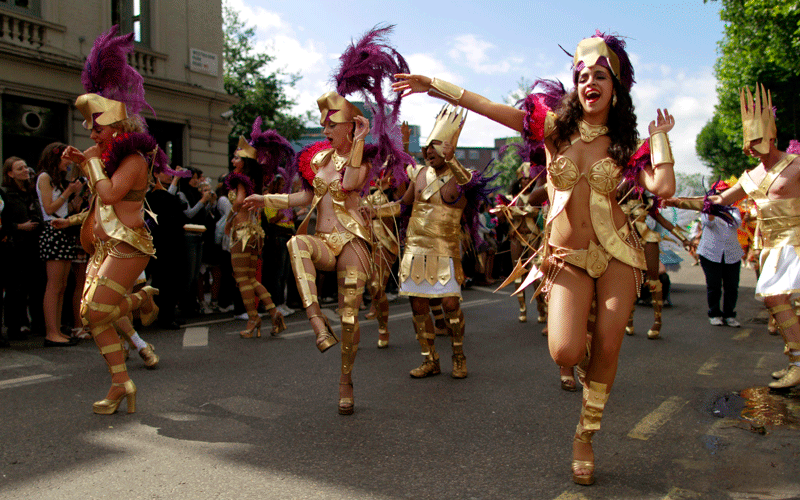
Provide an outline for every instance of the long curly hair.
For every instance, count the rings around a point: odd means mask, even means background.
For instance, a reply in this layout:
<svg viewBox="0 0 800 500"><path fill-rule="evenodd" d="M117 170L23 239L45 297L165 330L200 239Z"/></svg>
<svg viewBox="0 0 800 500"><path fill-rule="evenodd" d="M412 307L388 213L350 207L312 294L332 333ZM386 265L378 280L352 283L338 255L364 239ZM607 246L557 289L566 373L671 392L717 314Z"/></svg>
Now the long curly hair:
<svg viewBox="0 0 800 500"><path fill-rule="evenodd" d="M609 156L619 165L626 166L636 149L639 137L637 127L637 121L631 96L628 90L612 75L612 79L617 99L616 105L611 106L606 124L609 130L607 135L612 140L608 150ZM569 143L570 139L578 130L578 122L582 118L584 111L579 99L577 87L564 95L556 111L557 117L555 124L554 144L557 150L561 149L562 145Z"/></svg>
<svg viewBox="0 0 800 500"><path fill-rule="evenodd" d="M67 186L66 173L59 168L61 161L61 155L67 146L59 142L53 142L45 147L40 156L37 167L38 174L45 173L49 174L51 187L63 190ZM72 167L77 169L77 166Z"/></svg>

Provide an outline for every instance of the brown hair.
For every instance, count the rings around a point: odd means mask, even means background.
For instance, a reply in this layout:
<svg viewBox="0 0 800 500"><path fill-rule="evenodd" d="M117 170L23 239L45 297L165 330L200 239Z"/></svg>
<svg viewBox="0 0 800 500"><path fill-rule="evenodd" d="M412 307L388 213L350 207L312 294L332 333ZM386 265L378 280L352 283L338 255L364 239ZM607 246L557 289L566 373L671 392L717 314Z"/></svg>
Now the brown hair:
<svg viewBox="0 0 800 500"><path fill-rule="evenodd" d="M45 147L41 155L37 166L38 174L47 173L50 178L50 185L54 188L64 189L67 183L65 173L60 170L59 166L61 162L61 155L66 148L65 144L58 142L54 142Z"/></svg>
<svg viewBox="0 0 800 500"><path fill-rule="evenodd" d="M16 156L11 156L4 161L3 167L2 174L3 172L2 185L4 187L12 187L16 185L15 181L10 177L10 173L14 163L18 161L25 161L21 158Z"/></svg>

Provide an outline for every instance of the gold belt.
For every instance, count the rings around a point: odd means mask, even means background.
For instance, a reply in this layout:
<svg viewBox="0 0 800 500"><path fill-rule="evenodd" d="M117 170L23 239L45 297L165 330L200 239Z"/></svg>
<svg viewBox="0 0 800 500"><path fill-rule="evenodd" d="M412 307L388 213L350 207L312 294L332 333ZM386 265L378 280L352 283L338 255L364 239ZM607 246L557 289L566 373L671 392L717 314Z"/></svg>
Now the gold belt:
<svg viewBox="0 0 800 500"><path fill-rule="evenodd" d="M335 230L327 233L321 232L316 232L315 235L323 241L336 256L339 256L343 248L347 243L356 238L356 235L347 231L339 231Z"/></svg>
<svg viewBox="0 0 800 500"><path fill-rule="evenodd" d="M582 249L578 250L555 246L551 245L552 256L560 259L568 263L585 270L590 277L595 278L600 278L607 268L608 264L613 257L610 253L601 246L590 240L588 249Z"/></svg>

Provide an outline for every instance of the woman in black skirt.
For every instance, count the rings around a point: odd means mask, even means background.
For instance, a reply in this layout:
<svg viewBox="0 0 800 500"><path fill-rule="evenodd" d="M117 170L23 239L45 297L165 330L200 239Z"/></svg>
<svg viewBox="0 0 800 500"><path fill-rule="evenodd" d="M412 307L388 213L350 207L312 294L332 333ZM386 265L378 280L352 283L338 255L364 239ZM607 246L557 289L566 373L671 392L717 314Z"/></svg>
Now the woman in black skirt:
<svg viewBox="0 0 800 500"><path fill-rule="evenodd" d="M47 282L44 295L43 307L46 332L44 343L45 347L53 347L74 345L79 341L63 334L60 328L65 292L72 262L76 256L76 246L77 236L73 231L55 229L51 223L54 218L66 218L69 210L69 201L73 194L80 192L84 183L80 180L68 182L67 175L72 164L68 159L62 159L61 155L66 148L65 144L56 142L48 145L41 154L38 165L39 172L36 183L36 191L44 220L43 229L39 236L39 258L46 263Z"/></svg>

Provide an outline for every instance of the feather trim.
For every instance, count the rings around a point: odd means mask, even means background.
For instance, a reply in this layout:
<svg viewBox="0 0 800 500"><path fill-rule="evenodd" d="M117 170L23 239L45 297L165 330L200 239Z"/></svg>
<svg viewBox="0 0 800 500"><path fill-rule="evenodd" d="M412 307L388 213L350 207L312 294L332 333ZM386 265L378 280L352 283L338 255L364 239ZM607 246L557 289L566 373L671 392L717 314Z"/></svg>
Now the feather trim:
<svg viewBox="0 0 800 500"><path fill-rule="evenodd" d="M168 158L164 152L158 145L156 139L149 134L142 132L138 133L128 133L118 134L111 142L101 157L105 165L105 169L108 176L112 176L123 160L133 154L141 154L147 159L148 163L152 163L154 173L160 173L164 172L179 177L191 177L191 172L187 170L180 172L171 169L168 164Z"/></svg>
<svg viewBox="0 0 800 500"><path fill-rule="evenodd" d="M238 186L241 185L245 187L246 196L249 196L255 193L254 181L246 175L236 172L231 172L224 178L224 183L229 190L237 190Z"/></svg>

